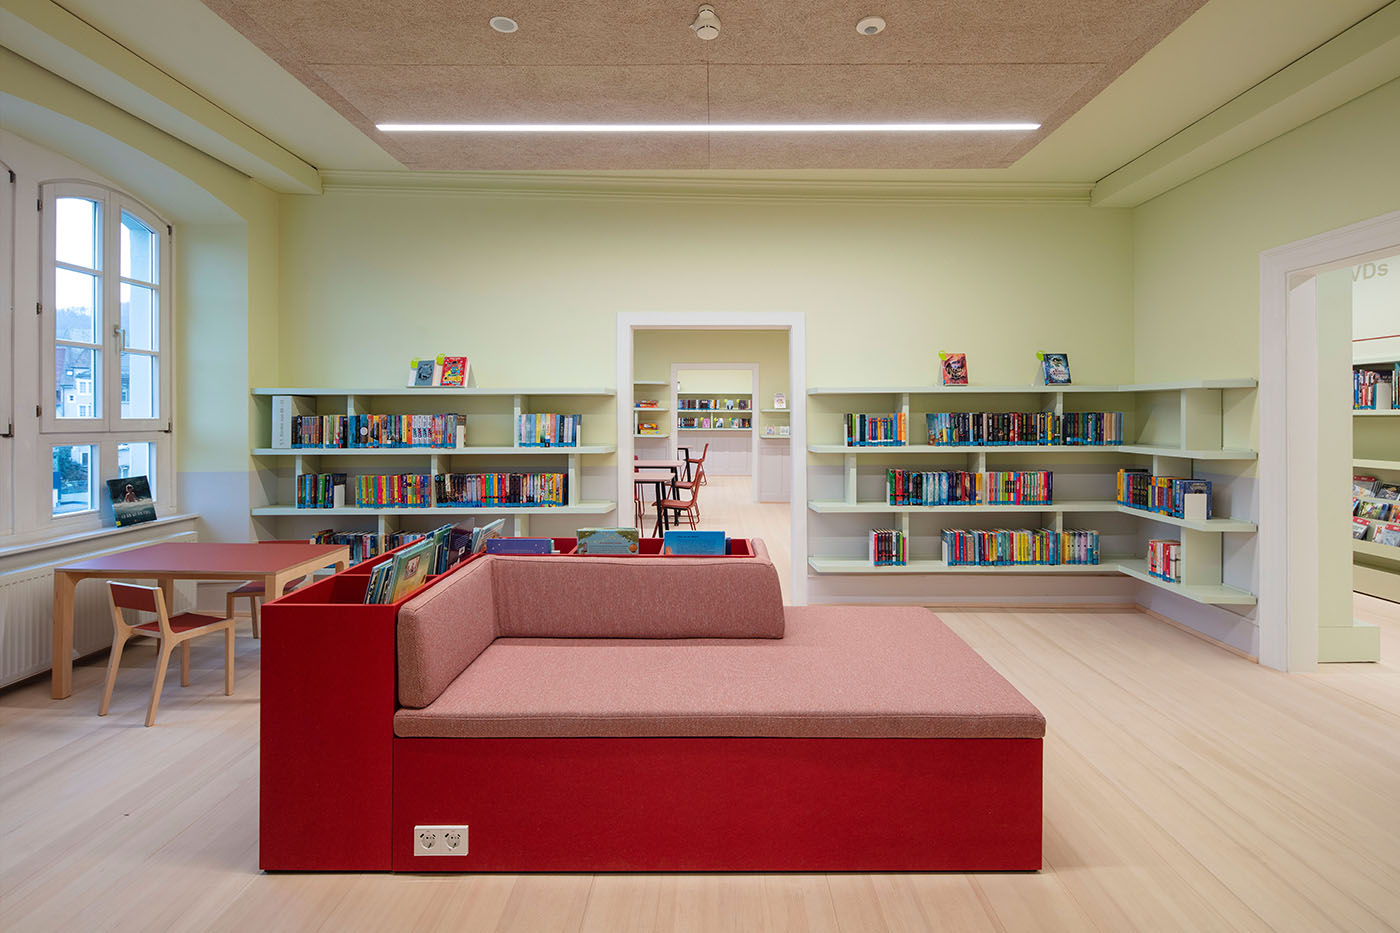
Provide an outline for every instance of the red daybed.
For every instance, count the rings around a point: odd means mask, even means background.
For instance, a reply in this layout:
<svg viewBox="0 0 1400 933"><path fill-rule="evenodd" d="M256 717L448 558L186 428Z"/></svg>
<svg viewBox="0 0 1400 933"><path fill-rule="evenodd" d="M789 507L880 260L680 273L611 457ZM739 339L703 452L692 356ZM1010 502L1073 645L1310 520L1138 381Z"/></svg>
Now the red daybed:
<svg viewBox="0 0 1400 933"><path fill-rule="evenodd" d="M777 577L760 540L737 548L745 558L478 556L398 606L357 606L368 569L355 568L263 607L261 864L264 869L439 871L1034 870L1040 867L1043 716L929 611L917 608L783 607ZM415 825L468 824L466 856L414 856Z"/></svg>

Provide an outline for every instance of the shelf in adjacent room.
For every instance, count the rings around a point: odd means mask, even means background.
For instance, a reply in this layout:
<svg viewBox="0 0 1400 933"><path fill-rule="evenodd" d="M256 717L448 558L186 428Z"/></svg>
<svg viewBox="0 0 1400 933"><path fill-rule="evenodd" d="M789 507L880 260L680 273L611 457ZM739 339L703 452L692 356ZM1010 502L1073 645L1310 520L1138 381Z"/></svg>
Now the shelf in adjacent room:
<svg viewBox="0 0 1400 933"><path fill-rule="evenodd" d="M1400 460L1360 459L1354 459L1353 464L1355 468L1400 472Z"/></svg>
<svg viewBox="0 0 1400 933"><path fill-rule="evenodd" d="M863 502L849 503L838 500L809 500L809 508L816 513L872 514L1026 513L1117 513L1200 531L1250 533L1257 531L1256 523L1229 518L1215 518L1204 520L1188 520L1122 505L1114 500L1064 500L1050 505L1030 504L967 504L934 506L902 505L891 505L885 502Z"/></svg>
<svg viewBox="0 0 1400 933"><path fill-rule="evenodd" d="M608 454L616 452L616 445L586 445L573 447L558 446L550 447L478 446L444 448L417 447L399 448L254 448L252 454L257 457L304 456L412 456L439 455L443 456L506 455L543 455Z"/></svg>
<svg viewBox="0 0 1400 933"><path fill-rule="evenodd" d="M637 412L651 412L653 411L662 412L671 410L666 406L660 405L658 406L634 406L633 410Z"/></svg>
<svg viewBox="0 0 1400 933"><path fill-rule="evenodd" d="M633 437L636 438L665 438L670 436L669 432L639 433L634 432Z"/></svg>
<svg viewBox="0 0 1400 933"><path fill-rule="evenodd" d="M866 558L811 557L808 562L811 569L822 574L908 574L963 573L985 574L1018 573L1046 574L1083 573L1112 574L1118 572L1115 560L1110 560L1096 565L1088 564L985 566L979 565L949 565L944 560L915 559L902 566L893 565L875 566Z"/></svg>
<svg viewBox="0 0 1400 933"><path fill-rule="evenodd" d="M632 384L635 386L667 386L668 382L664 380L634 380Z"/></svg>
<svg viewBox="0 0 1400 933"><path fill-rule="evenodd" d="M374 517L379 516L398 516L409 517L417 515L441 516L448 515L560 515L605 514L617 508L614 502L601 500L587 500L573 505L541 507L496 507L442 506L416 508L412 507L386 507L301 508L277 505L251 508L252 516L303 516L308 517L335 516L339 517L354 516Z"/></svg>
<svg viewBox="0 0 1400 933"><path fill-rule="evenodd" d="M935 385L915 386L859 387L824 387L808 389L808 395L851 395L1002 394L1079 393L1111 393L1164 392L1197 389L1247 389L1257 387L1256 379L1217 379L1145 384L1070 385L968 386L941 386Z"/></svg>
<svg viewBox="0 0 1400 933"><path fill-rule="evenodd" d="M451 387L428 387L414 388L406 387L348 388L308 387L262 387L252 389L252 395L264 396L383 397L415 396L430 397L509 397L518 395L529 396L565 396L610 397L617 395L614 389L599 387L508 387L494 388L472 387L455 388Z"/></svg>
<svg viewBox="0 0 1400 933"><path fill-rule="evenodd" d="M762 440L772 440L791 441L791 436L789 435L759 435Z"/></svg>
<svg viewBox="0 0 1400 933"><path fill-rule="evenodd" d="M1053 454L1076 453L1107 454L1131 454L1205 460L1247 461L1258 459L1255 450L1227 448L1221 449L1194 449L1141 445L894 445L849 446L836 444L815 444L808 447L810 453L825 454L880 454L884 455L923 454L963 454L976 453L999 454Z"/></svg>
<svg viewBox="0 0 1400 933"><path fill-rule="evenodd" d="M1386 545L1368 541L1353 539L1353 550L1355 554L1361 554L1393 562L1400 563L1400 547Z"/></svg>
<svg viewBox="0 0 1400 933"><path fill-rule="evenodd" d="M1400 409L1371 410L1369 409L1357 409L1353 411L1353 415L1357 417L1400 417Z"/></svg>
<svg viewBox="0 0 1400 933"><path fill-rule="evenodd" d="M763 408L758 411L771 414L789 414L792 409L784 408Z"/></svg>
<svg viewBox="0 0 1400 933"><path fill-rule="evenodd" d="M677 431L692 432L751 432L753 428L714 428L692 427L678 427Z"/></svg>

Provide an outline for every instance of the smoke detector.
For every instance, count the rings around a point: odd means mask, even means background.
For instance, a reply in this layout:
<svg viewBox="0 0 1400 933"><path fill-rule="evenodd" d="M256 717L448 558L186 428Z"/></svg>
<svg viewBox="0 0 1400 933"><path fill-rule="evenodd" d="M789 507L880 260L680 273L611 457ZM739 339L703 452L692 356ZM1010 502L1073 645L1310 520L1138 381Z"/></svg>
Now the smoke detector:
<svg viewBox="0 0 1400 933"><path fill-rule="evenodd" d="M856 24L856 28L859 34L869 36L878 34L886 28L886 22L882 17L876 16L870 16L862 19Z"/></svg>
<svg viewBox="0 0 1400 933"><path fill-rule="evenodd" d="M713 40L719 36L721 24L711 5L705 4L700 7L696 18L689 28L702 40Z"/></svg>

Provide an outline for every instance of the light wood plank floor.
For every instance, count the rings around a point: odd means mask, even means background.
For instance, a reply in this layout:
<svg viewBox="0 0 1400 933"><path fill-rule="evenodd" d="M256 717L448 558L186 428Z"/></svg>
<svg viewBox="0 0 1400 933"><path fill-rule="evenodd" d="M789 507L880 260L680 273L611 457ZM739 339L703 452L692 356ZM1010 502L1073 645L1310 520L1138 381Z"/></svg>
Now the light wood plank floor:
<svg viewBox="0 0 1400 933"><path fill-rule="evenodd" d="M51 702L43 681L0 692L0 930L500 930L523 931L776 930L861 931L982 930L1384 930L1400 922L1400 606L1358 596L1357 614L1384 625L1384 664L1328 666L1315 675L1285 675L1261 668L1136 612L942 612L942 617L1046 713L1045 870L1038 874L924 875L660 875L468 876L262 875L256 870L258 645L240 630L236 695L223 697L218 640L194 644L192 685L182 689L172 676L154 729L141 726L154 657L150 647L129 648L109 718L95 716L104 668L100 659L77 665L73 699Z"/></svg>

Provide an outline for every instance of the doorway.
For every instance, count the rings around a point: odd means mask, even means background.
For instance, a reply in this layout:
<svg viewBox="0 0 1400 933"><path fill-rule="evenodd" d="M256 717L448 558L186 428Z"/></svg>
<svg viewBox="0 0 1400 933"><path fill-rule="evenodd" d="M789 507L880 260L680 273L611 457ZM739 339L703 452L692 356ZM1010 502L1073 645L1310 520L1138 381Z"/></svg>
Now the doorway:
<svg viewBox="0 0 1400 933"><path fill-rule="evenodd" d="M706 484L695 491L699 500L698 528L724 531L728 537L762 537L777 568L787 603L801 606L806 600L805 529L805 471L802 466L805 337L800 313L620 313L618 328L618 502L634 498L633 465L637 460L676 459L705 462ZM645 492L648 534L655 528L654 494Z"/></svg>

